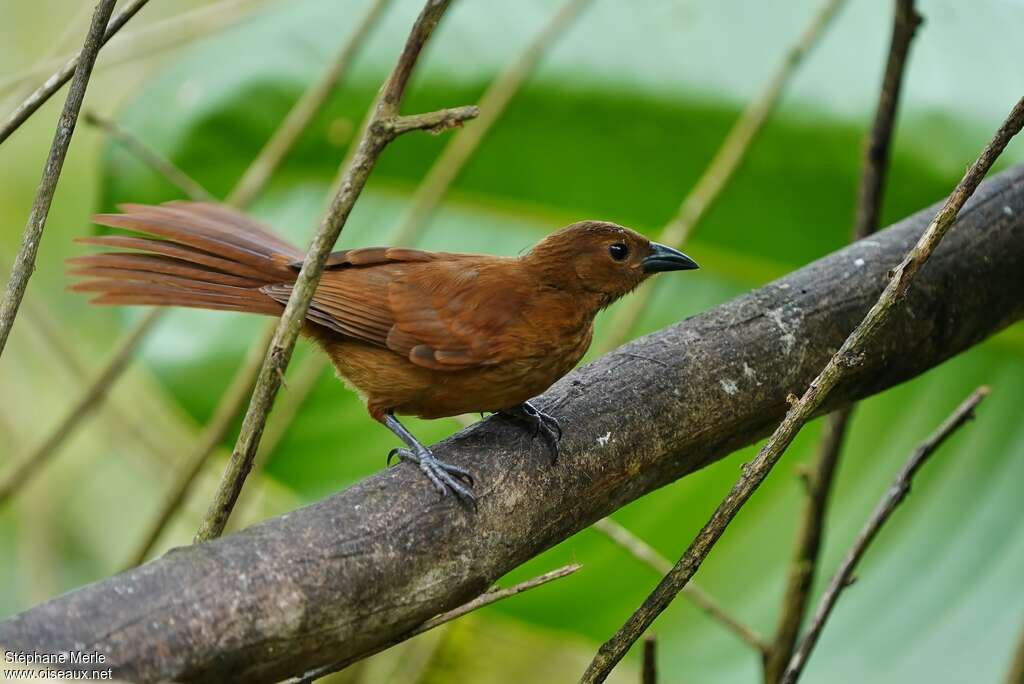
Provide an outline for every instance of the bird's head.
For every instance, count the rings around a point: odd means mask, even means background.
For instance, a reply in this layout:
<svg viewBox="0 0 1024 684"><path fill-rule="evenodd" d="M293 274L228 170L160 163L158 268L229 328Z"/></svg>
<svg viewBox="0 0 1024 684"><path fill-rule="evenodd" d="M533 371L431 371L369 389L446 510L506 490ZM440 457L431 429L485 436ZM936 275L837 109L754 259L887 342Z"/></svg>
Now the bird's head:
<svg viewBox="0 0 1024 684"><path fill-rule="evenodd" d="M523 259L540 269L547 284L566 290L594 293L600 301L600 306L605 306L631 291L648 277L658 272L697 269L698 265L694 260L676 249L649 240L637 232L610 222L588 220L572 224L544 238Z"/></svg>

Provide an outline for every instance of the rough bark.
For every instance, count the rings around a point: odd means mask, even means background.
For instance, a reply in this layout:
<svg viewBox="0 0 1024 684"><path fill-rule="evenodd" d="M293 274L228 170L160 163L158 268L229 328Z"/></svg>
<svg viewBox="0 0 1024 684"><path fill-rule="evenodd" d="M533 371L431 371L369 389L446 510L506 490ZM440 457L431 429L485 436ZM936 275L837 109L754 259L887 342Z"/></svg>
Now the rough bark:
<svg viewBox="0 0 1024 684"><path fill-rule="evenodd" d="M479 507L475 513L439 497L414 467L403 465L380 473L318 503L213 542L173 551L156 561L70 593L0 622L0 643L10 650L54 651L80 649L103 652L116 677L148 681L270 681L362 653L485 591L502 574L634 499L698 469L768 434L786 413L788 393L802 391L880 295L890 269L898 264L935 214L937 205L750 293L631 343L566 377L537 401L541 408L559 417L565 429L560 462L551 468L544 445L504 418L493 417L436 446L439 458L471 468L478 481ZM1024 166L984 183L915 282L906 299L848 379L838 386L820 410L824 413L907 380L970 347L1024 315Z"/></svg>

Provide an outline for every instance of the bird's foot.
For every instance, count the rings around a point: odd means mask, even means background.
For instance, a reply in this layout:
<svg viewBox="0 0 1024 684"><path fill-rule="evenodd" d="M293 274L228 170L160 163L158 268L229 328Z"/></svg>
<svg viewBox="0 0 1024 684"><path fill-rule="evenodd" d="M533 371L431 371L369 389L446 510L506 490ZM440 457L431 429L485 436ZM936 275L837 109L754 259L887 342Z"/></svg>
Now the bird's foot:
<svg viewBox="0 0 1024 684"><path fill-rule="evenodd" d="M467 469L437 460L425 446L418 449L396 448L391 450L388 455L388 464L395 457L402 461L409 461L418 465L420 469L427 477L442 496L455 495L463 502L475 507L476 503L475 497L470 489L474 484L474 479Z"/></svg>
<svg viewBox="0 0 1024 684"><path fill-rule="evenodd" d="M501 411L501 413L525 423L533 428L533 437L541 436L550 448L552 465L556 462L559 455L559 443L562 437L562 430L556 418L539 410L529 402L525 402L517 406Z"/></svg>

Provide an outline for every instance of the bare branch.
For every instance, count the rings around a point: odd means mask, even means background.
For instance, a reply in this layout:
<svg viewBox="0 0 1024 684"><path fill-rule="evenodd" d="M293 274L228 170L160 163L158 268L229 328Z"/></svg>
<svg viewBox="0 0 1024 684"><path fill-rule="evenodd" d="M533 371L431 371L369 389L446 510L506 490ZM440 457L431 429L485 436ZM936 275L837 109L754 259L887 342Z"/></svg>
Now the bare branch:
<svg viewBox="0 0 1024 684"><path fill-rule="evenodd" d="M878 230L886 177L888 172L891 143L907 60L912 41L923 19L914 7L914 0L895 0L893 28L887 60L874 120L864 151L863 170L858 196L856 216L852 233L854 241L861 239Z"/></svg>
<svg viewBox="0 0 1024 684"><path fill-rule="evenodd" d="M399 107L414 66L422 49L450 4L450 0L428 0L414 26L396 66L385 84L363 130L361 138L343 176L338 190L310 246L263 365L233 454L205 519L196 535L196 542L207 541L221 534L253 463L267 418L293 350L313 294L317 286L328 255L333 248L379 156L399 132L390 129L399 115ZM444 120L435 120L435 126L450 120L461 120L471 114L470 109L451 110Z"/></svg>
<svg viewBox="0 0 1024 684"><path fill-rule="evenodd" d="M416 190L390 244L410 245L421 230L424 223L494 125L500 118L549 48L556 43L558 38L578 17L591 0L566 0L549 22L519 56L494 80L481 97L479 104L480 115L474 125L458 132L448 143Z"/></svg>
<svg viewBox="0 0 1024 684"><path fill-rule="evenodd" d="M10 497L29 479L45 465L81 422L82 418L100 405L113 379L121 373L131 360L135 345L158 320L155 310L150 310L133 326L131 335L123 339L91 383L66 412L56 427L42 443L23 461L13 467L0 484L0 506Z"/></svg>
<svg viewBox="0 0 1024 684"><path fill-rule="evenodd" d="M82 51L81 68L77 70L59 119L54 137L22 239L21 246L11 270L10 276L0 308L0 355L4 349L30 278L35 268L36 258L51 204L73 134L94 63L100 47L103 29L112 11L115 0L101 0L97 6ZM7 137L0 134L0 143Z"/></svg>
<svg viewBox="0 0 1024 684"><path fill-rule="evenodd" d="M464 106L459 108L445 109L423 114L400 116L380 120L380 132L386 135L390 135L391 139L410 131L421 130L436 134L441 133L449 129L461 127L465 122L478 116L480 110L475 106Z"/></svg>
<svg viewBox="0 0 1024 684"><path fill-rule="evenodd" d="M787 578L787 583L773 641L764 660L764 680L770 684L779 681L793 651L809 602L824 533L826 513L832 484L841 454L845 435L852 412L852 405L828 415L814 465L806 474L807 497Z"/></svg>
<svg viewBox="0 0 1024 684"><path fill-rule="evenodd" d="M642 684L657 684L657 661L656 657L657 639L654 634L648 633L644 639L644 651L642 673Z"/></svg>
<svg viewBox="0 0 1024 684"><path fill-rule="evenodd" d="M113 8L113 0L108 2L104 0L98 4L88 39L80 52L52 75L20 105L12 113L0 128L0 145L16 130L58 90L74 76L76 81L81 83L77 91L74 82L68 97L68 102L78 99L73 118L66 118L69 111L66 104L61 126L57 129L67 128L66 138L70 139L87 83L100 48L128 22L149 0L133 0L107 23ZM83 67L80 78L78 74L80 64ZM97 26L96 19L102 19L102 23Z"/></svg>
<svg viewBox="0 0 1024 684"><path fill-rule="evenodd" d="M989 393L988 387L981 387L971 394L913 453L875 509L825 590L810 625L799 646L789 662L781 681L785 684L793 684L799 677L841 592L851 584L856 566L883 526L909 493L914 476L940 446L957 430L974 417L974 411L978 405Z"/></svg>
<svg viewBox="0 0 1024 684"><path fill-rule="evenodd" d="M820 39L845 0L824 0L824 3L795 43L789 47L763 91L747 105L691 191L684 199L677 213L659 234L658 241L671 246L680 247L688 240L705 214L716 201L744 160L748 151L781 99L786 87L804 59ZM653 295L655 283L651 282L642 286L620 305L610 325L609 332L596 346L596 354L603 354L619 346L626 340L647 308Z"/></svg>
<svg viewBox="0 0 1024 684"><path fill-rule="evenodd" d="M369 10L325 71L300 97L241 177L229 195L227 202L237 206L247 206L262 190L332 93L343 81L352 63L391 0L374 0Z"/></svg>
<svg viewBox="0 0 1024 684"><path fill-rule="evenodd" d="M137 158L179 189L189 198L196 201L217 202L216 198L201 185L179 167L133 134L112 120L103 117L93 112L87 111L83 116L85 122L102 130L114 140L121 144Z"/></svg>
<svg viewBox="0 0 1024 684"><path fill-rule="evenodd" d="M581 569L582 565L573 563L506 588L495 588L456 608L428 620L408 632L381 646L372 652L312 670L286 684L306 684L347 667L357 661L383 651L418 635L493 603L519 594L572 574Z"/></svg>
<svg viewBox="0 0 1024 684"><path fill-rule="evenodd" d="M823 437L813 470L808 477L808 495L790 569L786 588L772 646L764 663L765 681L769 684L778 682L793 652L809 602L824 533L828 499L842 450L844 436L853 412L852 404L828 416ZM863 239L878 229L891 143L902 82L910 46L922 19L914 8L914 0L895 0L892 35L875 117L865 148L852 240Z"/></svg>
<svg viewBox="0 0 1024 684"><path fill-rule="evenodd" d="M733 616L706 592L695 584L685 586L682 593L686 596L699 608L761 654L762 656L768 652L769 645L756 631ZM672 563L645 541L611 518L605 518L595 523L592 527L606 536L639 560L645 563L661 576L671 571Z"/></svg>
<svg viewBox="0 0 1024 684"><path fill-rule="evenodd" d="M580 681L602 682L640 635L669 604L695 573L736 514L766 477L801 428L817 411L834 388L864 362L862 355L903 299L916 275L952 226L960 210L975 190L1007 144L1024 127L1024 99L1020 99L993 138L972 165L916 244L892 272L889 282L876 303L812 382L752 462L745 465L743 475L713 514L672 570L615 635L602 646Z"/></svg>

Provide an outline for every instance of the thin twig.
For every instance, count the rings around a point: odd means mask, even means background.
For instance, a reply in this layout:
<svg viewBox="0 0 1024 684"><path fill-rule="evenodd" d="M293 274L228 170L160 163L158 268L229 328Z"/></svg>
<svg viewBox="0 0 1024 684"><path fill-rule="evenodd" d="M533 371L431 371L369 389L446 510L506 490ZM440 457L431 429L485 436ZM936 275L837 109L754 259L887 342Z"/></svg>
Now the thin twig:
<svg viewBox="0 0 1024 684"><path fill-rule="evenodd" d="M695 584L688 584L682 591L695 605L757 651L763 656L768 652L769 645L762 636L733 616L705 591ZM672 563L641 538L611 518L603 518L591 527L602 533L636 558L650 567L661 576L667 573L672 569Z"/></svg>
<svg viewBox="0 0 1024 684"><path fill-rule="evenodd" d="M1017 642L1008 671L1004 680L1005 684L1024 684L1024 629L1022 629L1018 638Z"/></svg>
<svg viewBox="0 0 1024 684"><path fill-rule="evenodd" d="M28 295L23 302L21 316L25 318L25 326L36 335L43 345L48 348L55 363L63 365L77 383L85 384L92 381L92 373L79 356L79 351L67 338L66 330L58 327L45 308ZM179 456L176 448L170 443L151 433L149 424L141 425L137 412L129 411L112 400L105 410L106 417L111 427L117 427L111 433L121 432L128 435L137 442L144 452L158 454L166 460Z"/></svg>
<svg viewBox="0 0 1024 684"><path fill-rule="evenodd" d="M62 64L73 55L60 56L67 48L67 44L81 33L81 27L90 15L93 9L89 3L81 3L74 15L67 18L66 22L60 34L48 48L47 52L32 66L21 73L30 74L43 73ZM15 102L23 99L31 93L31 88L22 92L0 100L0 107L5 110L9 104L13 106ZM17 84L22 80L11 79L12 83ZM0 83L4 83L8 80L0 78ZM0 91L4 91L4 86L0 85Z"/></svg>
<svg viewBox="0 0 1024 684"><path fill-rule="evenodd" d="M764 681L771 684L779 681L795 646L809 603L824 531L825 519L831 487L841 454L843 442L852 412L852 405L827 415L824 431L813 468L806 475L807 498L787 578L787 583L773 640L764 659Z"/></svg>
<svg viewBox="0 0 1024 684"><path fill-rule="evenodd" d="M250 165L229 196L228 203L243 208L258 196L302 133L326 102L335 86L343 77L358 50L381 15L389 0L377 0L361 24L347 41L325 76L308 87ZM275 328L274 322L269 322L264 334L252 344L245 360L236 373L229 388L221 398L209 423L180 473L139 547L131 557L131 563L137 565L143 561L185 499L195 479L221 442L250 395Z"/></svg>
<svg viewBox="0 0 1024 684"><path fill-rule="evenodd" d="M657 684L657 637L653 634L649 633L645 636L644 643L644 648L642 672L641 680L643 684Z"/></svg>
<svg viewBox="0 0 1024 684"><path fill-rule="evenodd" d="M19 488L40 471L43 465L51 459L82 422L94 414L93 409L101 407L99 399L106 396L128 367L135 352L165 313L163 309L154 309L131 325L115 344L117 351L112 360L116 359L117 363L110 363L84 388L81 401L88 405L77 404L42 442L40 447L32 453L31 457L23 462L11 479L17 478ZM203 201L213 196L167 159L154 150L128 131L111 122L86 112L84 117L88 123L98 126L118 139L130 153L138 155L140 160L184 192L193 200ZM128 421L128 428L147 443L151 443L133 421ZM51 333L47 336L57 344L60 336ZM0 488L3 493L0 499L15 492ZM63 356L70 359L68 354Z"/></svg>
<svg viewBox="0 0 1024 684"><path fill-rule="evenodd" d="M157 514L150 523L142 540L130 557L125 570L143 563L165 528L187 496L196 478L211 455L215 452L237 416L241 407L251 391L273 332L273 326L267 326L261 336L250 347L231 383L220 399L216 408L165 497Z"/></svg>
<svg viewBox="0 0 1024 684"><path fill-rule="evenodd" d="M158 320L154 309L146 313L137 325L133 326L133 335L123 339L119 347L115 350L83 394L77 398L53 431L49 435L29 457L13 468L0 485L0 506L30 478L44 466L80 423L84 415L96 409L101 402L113 378L120 374L130 361L135 344Z"/></svg>
<svg viewBox="0 0 1024 684"><path fill-rule="evenodd" d="M546 53L557 41L559 37L578 17L591 0L567 0L520 55L495 79L479 99L480 116L473 125L462 130L453 136L418 187L401 221L391 244L400 245L411 244L414 238L471 157Z"/></svg>
<svg viewBox="0 0 1024 684"><path fill-rule="evenodd" d="M69 375L78 383L84 383L90 380L92 372L79 356L79 350L67 337L66 333L52 318L47 308L36 301L31 294L27 294L23 301L20 314L24 318L27 329L50 351L53 361L65 367ZM160 439L153 437L139 425L136 418L116 405L112 405L110 411L110 422L126 432L147 451L169 457L176 455L169 444L161 443ZM7 262L10 256L0 248L0 262Z"/></svg>
<svg viewBox="0 0 1024 684"><path fill-rule="evenodd" d="M248 205L261 191L331 94L336 89L348 72L351 64L379 19L392 0L375 0L358 26L320 78L304 91L229 194L228 203L236 205Z"/></svg>
<svg viewBox="0 0 1024 684"><path fill-rule="evenodd" d="M107 23L113 8L113 1L101 0L97 7L87 41L82 50L53 74L36 90L23 101L0 127L0 145L74 75L76 83L81 79L81 85L77 94L74 82L68 97L69 103L76 96L79 103L74 107L75 116L71 119L66 119L67 105L58 132L67 126L67 138L70 138L88 79L100 48L128 22L149 0L133 0ZM101 18L102 22L97 25L96 20Z"/></svg>
<svg viewBox="0 0 1024 684"><path fill-rule="evenodd" d="M266 4L270 0L220 0L181 13L138 29L121 34L104 49L104 58L96 67L97 72L139 58L149 58L168 48L179 46L245 20L250 16L240 11L247 5ZM70 53L43 60L19 71L0 77L0 92L5 93L29 80L39 77L60 68L76 57L78 53Z"/></svg>
<svg viewBox="0 0 1024 684"><path fill-rule="evenodd" d="M429 0L416 22L395 68L385 84L363 129L361 137L338 190L313 239L261 370L236 446L208 512L196 535L196 542L206 541L221 534L253 463L266 421L301 329L304 318L330 252L333 248L379 156L391 141L404 132L417 129L436 131L459 125L479 114L476 107L465 107L426 114L407 116L400 115L399 107L420 52L450 4L450 0Z"/></svg>
<svg viewBox="0 0 1024 684"><path fill-rule="evenodd" d="M4 349L30 278L35 268L36 258L51 204L73 134L94 63L101 45L101 40L104 28L113 8L115 0L102 0L97 6L82 51L81 68L77 69L61 114L23 236L21 246L11 270L3 300L0 304L0 355Z"/></svg>
<svg viewBox="0 0 1024 684"><path fill-rule="evenodd" d="M312 392L323 373L329 364L326 356L314 352L301 362L290 381L288 394L279 404L268 423L267 428L258 450L254 467L261 468L269 462L303 404Z"/></svg>
<svg viewBox="0 0 1024 684"><path fill-rule="evenodd" d="M615 635L601 647L582 678L583 683L604 681L614 666L660 613L664 610L695 573L739 510L763 481L801 428L816 412L836 385L861 363L859 359L905 295L916 275L952 226L960 210L979 184L1007 144L1024 127L1024 97L1016 104L993 138L971 166L918 241L898 266L892 270L889 282L877 301L787 414L785 418L752 462L743 467L744 474L721 503L672 570Z"/></svg>
<svg viewBox="0 0 1024 684"><path fill-rule="evenodd" d="M844 436L855 408L851 404L827 416L823 437L813 469L808 477L808 494L773 642L764 664L764 679L769 684L778 682L793 652L809 603L823 536L829 496L843 447ZM922 19L915 9L913 0L895 0L892 36L874 120L864 150L857 205L852 234L853 241L867 237L878 229L898 104L910 46Z"/></svg>
<svg viewBox="0 0 1024 684"><path fill-rule="evenodd" d="M662 229L657 240L671 246L680 247L688 240L706 213L717 200L745 158L754 141L777 106L788 84L804 59L818 42L845 0L826 0L797 40L785 53L775 72L762 91L744 109L689 194L684 199L677 213ZM620 305L610 325L609 333L595 346L596 355L601 355L617 347L629 338L632 331L649 306L656 285L652 282L642 286Z"/></svg>
<svg viewBox="0 0 1024 684"><path fill-rule="evenodd" d="M488 591L459 607L430 619L404 634L356 657L317 668L305 673L301 676L288 681L286 684L307 684L319 678L340 670L355 662L385 650L425 632L493 603L519 594L572 574L581 569L582 565L573 563L504 589L496 588Z"/></svg>
<svg viewBox="0 0 1024 684"><path fill-rule="evenodd" d="M855 241L874 233L878 229L891 150L891 144L910 45L924 18L916 11L914 0L895 0L894 21L888 56L873 124L864 151L863 171L858 196L857 211L852 234Z"/></svg>
<svg viewBox="0 0 1024 684"><path fill-rule="evenodd" d="M781 681L785 684L793 684L799 677L815 644L842 591L851 584L855 568L878 533L910 491L914 476L940 446L957 430L974 417L974 411L978 405L989 393L989 389L983 386L976 390L922 443L914 451L859 533L856 540L826 588L808 629L788 664Z"/></svg>
<svg viewBox="0 0 1024 684"><path fill-rule="evenodd" d="M135 135L113 121L87 110L83 116L86 123L102 130L127 149L137 158L151 168L184 193L189 198L198 201L216 202L217 198L210 193L199 183L180 168Z"/></svg>

